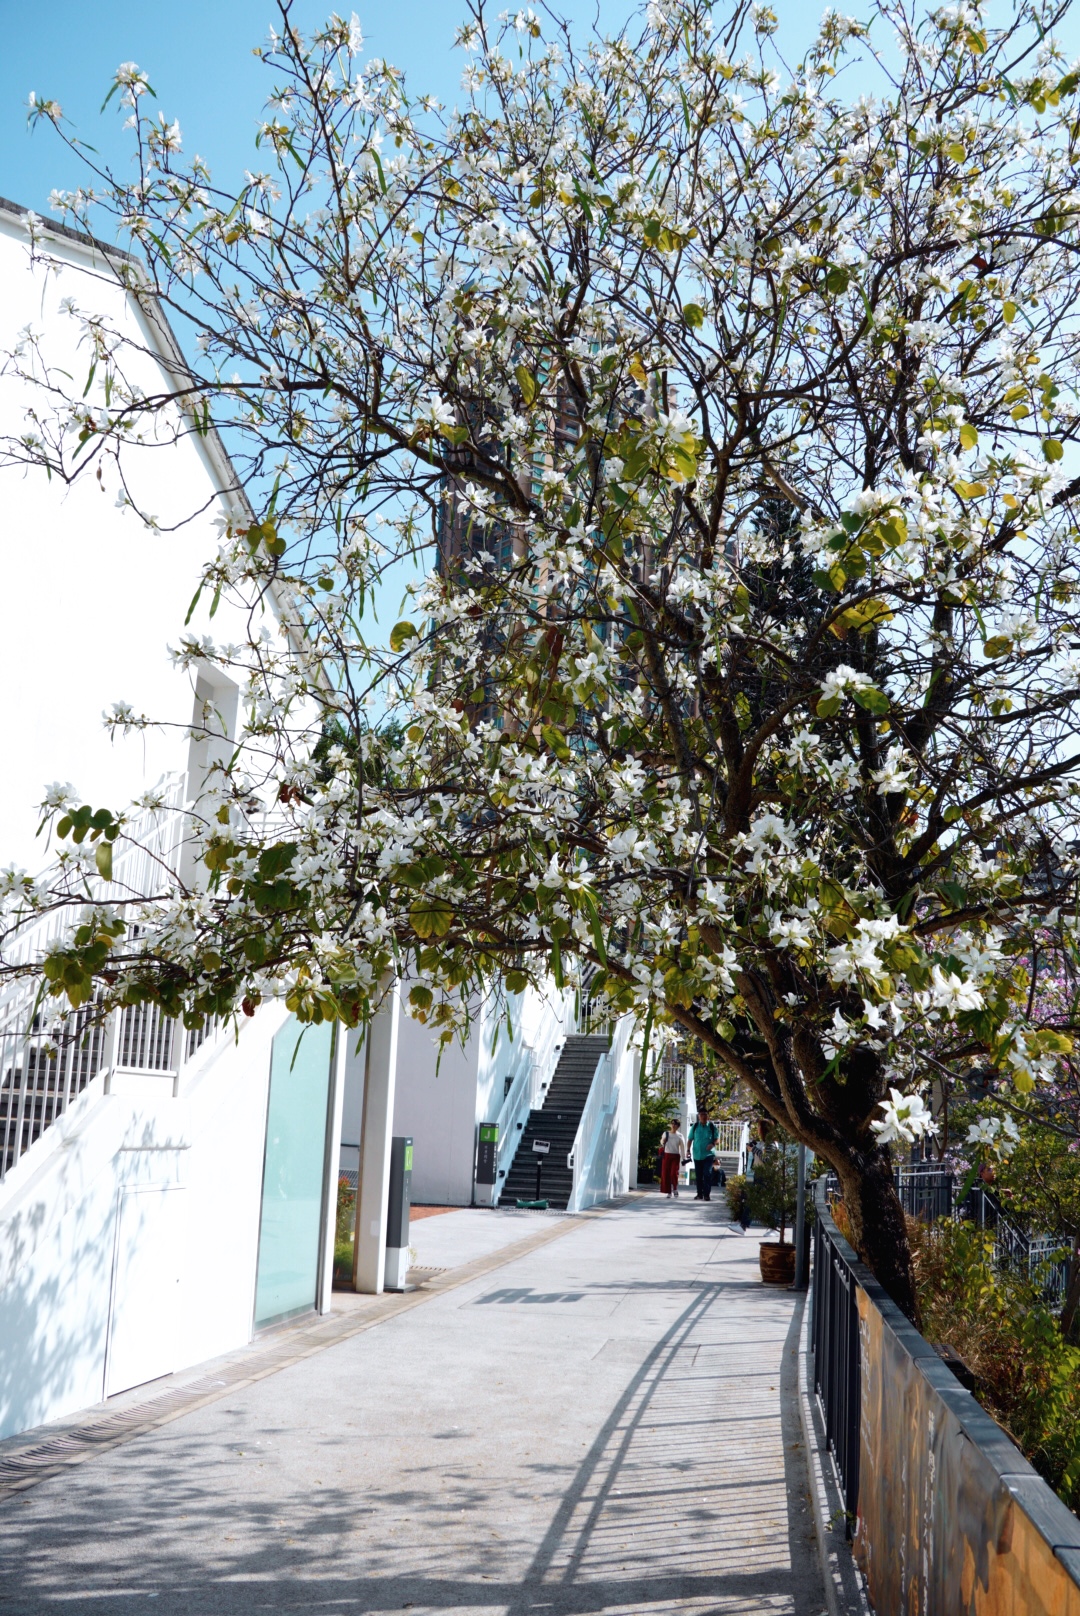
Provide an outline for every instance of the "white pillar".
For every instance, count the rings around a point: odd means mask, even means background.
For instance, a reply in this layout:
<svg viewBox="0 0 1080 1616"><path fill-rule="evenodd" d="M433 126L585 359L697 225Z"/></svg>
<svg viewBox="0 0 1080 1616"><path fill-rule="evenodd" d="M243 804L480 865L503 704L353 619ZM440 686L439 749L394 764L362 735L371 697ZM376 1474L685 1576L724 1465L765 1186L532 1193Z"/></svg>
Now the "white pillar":
<svg viewBox="0 0 1080 1616"><path fill-rule="evenodd" d="M316 1306L318 1313L325 1315L332 1311L333 1270L340 1169L342 1118L345 1087L345 1067L349 1030L339 1023L334 1028L327 1121L322 1214L322 1249L317 1284Z"/></svg>
<svg viewBox="0 0 1080 1616"><path fill-rule="evenodd" d="M635 1049L631 1057L632 1065L632 1080L630 1084L630 1142L627 1184L629 1189L637 1188L641 1092L641 1055L639 1050Z"/></svg>
<svg viewBox="0 0 1080 1616"><path fill-rule="evenodd" d="M400 1009L398 984L394 981L382 1008L371 1023L365 1043L365 1074L354 1255L354 1290L375 1295L383 1292L385 1263L390 1161L397 1060Z"/></svg>

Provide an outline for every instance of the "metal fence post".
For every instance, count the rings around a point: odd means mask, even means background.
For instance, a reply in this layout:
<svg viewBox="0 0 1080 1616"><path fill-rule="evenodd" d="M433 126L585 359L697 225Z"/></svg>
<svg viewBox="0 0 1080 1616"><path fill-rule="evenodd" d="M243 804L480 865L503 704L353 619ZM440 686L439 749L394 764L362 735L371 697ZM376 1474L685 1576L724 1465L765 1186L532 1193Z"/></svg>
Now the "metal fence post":
<svg viewBox="0 0 1080 1616"><path fill-rule="evenodd" d="M805 1146L800 1144L798 1150L797 1189L795 1240L795 1271L792 1291L806 1291L809 1283L809 1254L806 1236L806 1178L807 1150Z"/></svg>

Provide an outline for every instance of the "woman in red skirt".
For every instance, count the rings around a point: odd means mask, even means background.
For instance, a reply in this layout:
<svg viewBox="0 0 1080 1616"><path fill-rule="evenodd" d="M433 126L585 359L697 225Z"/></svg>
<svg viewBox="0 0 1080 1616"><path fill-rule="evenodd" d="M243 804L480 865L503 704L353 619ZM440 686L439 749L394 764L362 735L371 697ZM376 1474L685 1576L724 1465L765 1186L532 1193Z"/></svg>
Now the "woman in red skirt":
<svg viewBox="0 0 1080 1616"><path fill-rule="evenodd" d="M681 1131L678 1119L671 1119L669 1129L663 1134L660 1147L661 1155L661 1189L667 1198L678 1197L678 1188L679 1174L687 1149L686 1140Z"/></svg>

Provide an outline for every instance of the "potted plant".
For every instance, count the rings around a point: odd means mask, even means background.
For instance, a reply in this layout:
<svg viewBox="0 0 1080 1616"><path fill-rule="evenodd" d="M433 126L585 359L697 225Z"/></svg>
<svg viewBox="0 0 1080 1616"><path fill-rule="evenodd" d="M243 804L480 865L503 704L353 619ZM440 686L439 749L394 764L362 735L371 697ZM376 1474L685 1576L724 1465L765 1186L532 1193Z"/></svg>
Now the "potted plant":
<svg viewBox="0 0 1080 1616"><path fill-rule="evenodd" d="M763 1283L792 1284L794 1277L795 1247L785 1239L787 1228L794 1222L796 1197L797 1173L793 1144L783 1130L777 1128L775 1137L755 1161L752 1182L747 1182L746 1195L750 1212L754 1220L779 1231L779 1241L763 1241L759 1248L759 1264Z"/></svg>

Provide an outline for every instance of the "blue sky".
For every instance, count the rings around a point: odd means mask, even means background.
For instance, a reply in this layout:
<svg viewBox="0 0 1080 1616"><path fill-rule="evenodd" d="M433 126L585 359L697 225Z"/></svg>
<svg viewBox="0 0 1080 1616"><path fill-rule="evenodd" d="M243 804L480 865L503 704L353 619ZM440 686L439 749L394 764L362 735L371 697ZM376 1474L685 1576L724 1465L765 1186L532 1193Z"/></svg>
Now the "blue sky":
<svg viewBox="0 0 1080 1616"><path fill-rule="evenodd" d="M250 55L277 14L271 0L101 0L0 0L0 195L45 212L50 189L72 187L81 180L79 165L44 126L30 136L25 125L28 92L57 99L84 139L117 162L125 156L114 102L103 117L98 114L117 64L131 59L148 72L162 111L181 122L186 152L199 152L210 164L216 181L226 186L242 179L243 168L255 166L254 131L271 74ZM334 9L344 14L357 10L370 52L403 67L415 88L452 103L457 94L463 57L451 49L454 32L466 9L458 0L379 0L378 6L352 0L297 0L293 14L300 27L311 28ZM618 23L634 9L632 0L602 0L600 11L606 25ZM570 0L561 8L573 18L592 19L594 0Z"/></svg>
<svg viewBox="0 0 1080 1616"><path fill-rule="evenodd" d="M80 166L44 127L31 136L26 129L26 99L31 90L57 99L83 138L117 163L126 156L114 103L103 117L98 114L118 62L134 59L149 74L162 110L181 123L187 152L198 152L210 163L216 181L226 187L240 181L244 168L255 165L254 130L271 75L250 54L277 13L270 0L51 0L0 0L0 195L45 212L49 190L79 183ZM449 103L456 98L463 57L450 48L455 28L465 12L464 0L336 0L336 10L358 12L370 51L403 66L418 93L433 92ZM780 44L796 55L825 4L823 0L772 0L781 21ZM634 0L564 0L556 7L583 25L598 11L605 27L617 27L637 7ZM334 7L332 0L296 0L293 14L300 27L311 28ZM1067 49L1080 52L1080 7L1060 31ZM495 0L494 11L511 0ZM992 14L1007 9L996 2Z"/></svg>

